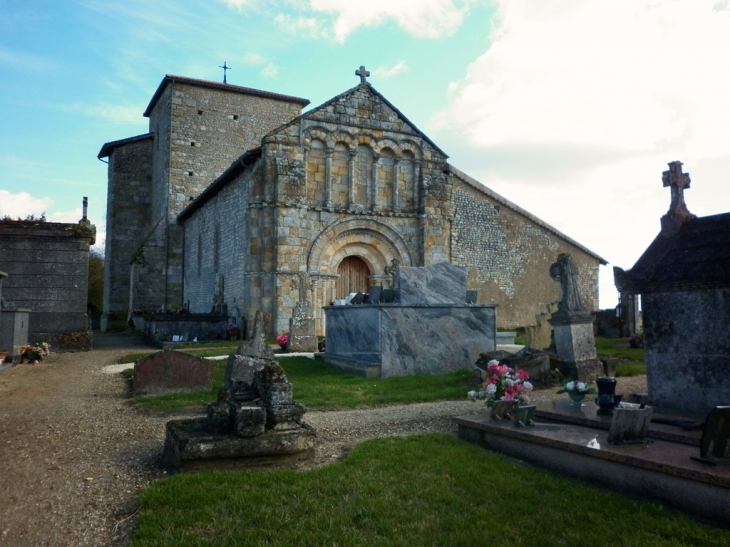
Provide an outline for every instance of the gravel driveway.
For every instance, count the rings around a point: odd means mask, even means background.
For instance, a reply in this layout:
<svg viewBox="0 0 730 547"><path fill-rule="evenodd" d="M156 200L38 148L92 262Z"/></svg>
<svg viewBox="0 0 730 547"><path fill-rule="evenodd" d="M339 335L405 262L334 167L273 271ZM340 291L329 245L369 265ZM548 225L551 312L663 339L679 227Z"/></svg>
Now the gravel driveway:
<svg viewBox="0 0 730 547"><path fill-rule="evenodd" d="M128 544L141 491L153 481L166 475L160 460L166 422L171 418L142 412L132 406L125 380L118 374L104 373L104 367L115 364L122 355L141 350L131 337L95 334L95 350L87 353L52 354L38 365L19 365L0 375L0 544L14 547L35 546L120 546ZM433 431L456 433L449 417L482 411L481 404L466 400L390 407L327 412L311 411L304 418L319 431L316 459L305 467L323 465L343 457L359 441L378 436L408 434ZM645 376L621 382L624 393L645 390ZM553 398L555 389L534 392L533 400Z"/></svg>

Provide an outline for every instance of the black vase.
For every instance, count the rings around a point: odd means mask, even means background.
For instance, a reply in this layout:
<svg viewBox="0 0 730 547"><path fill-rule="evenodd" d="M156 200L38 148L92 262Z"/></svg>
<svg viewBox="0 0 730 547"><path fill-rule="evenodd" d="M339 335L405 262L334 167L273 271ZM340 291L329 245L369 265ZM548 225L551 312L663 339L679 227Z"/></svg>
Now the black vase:
<svg viewBox="0 0 730 547"><path fill-rule="evenodd" d="M622 397L621 395L616 395L615 393L617 382L614 377L599 377L596 381L598 392L596 403L599 407L597 414L609 416L613 415L613 409L619 404Z"/></svg>

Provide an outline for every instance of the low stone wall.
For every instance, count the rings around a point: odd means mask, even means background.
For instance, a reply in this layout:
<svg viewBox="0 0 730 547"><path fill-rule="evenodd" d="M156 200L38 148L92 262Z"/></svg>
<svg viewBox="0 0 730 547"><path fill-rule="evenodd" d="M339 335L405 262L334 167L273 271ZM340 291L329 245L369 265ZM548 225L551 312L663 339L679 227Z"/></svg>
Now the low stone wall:
<svg viewBox="0 0 730 547"><path fill-rule="evenodd" d="M228 323L228 317L212 314L170 314L168 315L153 315L145 318L144 335L146 341L150 343L203 341L221 339ZM173 339L180 336L179 340Z"/></svg>

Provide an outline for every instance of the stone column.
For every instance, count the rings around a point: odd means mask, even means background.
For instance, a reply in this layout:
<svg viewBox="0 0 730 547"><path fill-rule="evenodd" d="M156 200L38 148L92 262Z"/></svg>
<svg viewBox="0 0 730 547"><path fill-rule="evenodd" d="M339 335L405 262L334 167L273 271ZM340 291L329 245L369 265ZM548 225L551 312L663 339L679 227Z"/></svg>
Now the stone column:
<svg viewBox="0 0 730 547"><path fill-rule="evenodd" d="M324 205L327 209L332 207L331 195L332 191L332 161L333 149L328 147L326 150L325 165L325 188Z"/></svg>
<svg viewBox="0 0 730 547"><path fill-rule="evenodd" d="M398 201L399 196L398 189L399 159L394 158L392 173L393 184L392 193L392 212L396 213L400 212Z"/></svg>
<svg viewBox="0 0 730 547"><path fill-rule="evenodd" d="M349 151L348 172L348 209L351 210L354 208L355 202L354 196L355 174L355 160L357 156L357 151Z"/></svg>
<svg viewBox="0 0 730 547"><path fill-rule="evenodd" d="M378 166L379 156L374 153L372 163L371 186L371 210L375 212L377 205L377 192L378 170Z"/></svg>

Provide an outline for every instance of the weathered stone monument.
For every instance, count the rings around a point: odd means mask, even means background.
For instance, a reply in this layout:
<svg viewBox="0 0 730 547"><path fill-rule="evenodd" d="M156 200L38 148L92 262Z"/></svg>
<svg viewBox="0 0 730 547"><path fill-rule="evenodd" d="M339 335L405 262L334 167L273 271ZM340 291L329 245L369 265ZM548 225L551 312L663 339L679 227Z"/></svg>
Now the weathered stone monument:
<svg viewBox="0 0 730 547"><path fill-rule="evenodd" d="M603 374L603 367L596 353L593 329L593 319L589 311L584 306L578 286L578 273L570 254L561 252L557 261L550 268L550 277L561 284L561 299L558 305L558 310L554 313L549 321L554 327L554 335L555 345L558 356L561 361L560 370L563 376L584 381L591 381Z"/></svg>
<svg viewBox="0 0 730 547"><path fill-rule="evenodd" d="M446 262L424 267L398 267L396 274L397 298L390 304L382 296L379 304L343 305L324 307L327 323L327 352L317 357L332 366L370 377L406 376L420 373L441 374L463 367L472 367L481 353L496 350L496 305L466 304L466 269Z"/></svg>
<svg viewBox="0 0 730 547"><path fill-rule="evenodd" d="M209 404L206 417L168 422L163 456L166 462L177 469L192 470L213 467L241 467L280 464L308 458L313 455L316 435L314 428L301 421L307 408L293 400L293 389L287 378L284 370L274 359L274 354L265 340L265 313L258 311L251 339L240 346L236 354L229 356L224 385L219 393L217 402Z"/></svg>
<svg viewBox="0 0 730 547"><path fill-rule="evenodd" d="M313 309L313 296L315 285L306 272L300 272L296 278L292 280L291 288L298 291L299 296L290 319L289 327L288 350L291 352L314 352L318 351L318 340L316 335L315 320Z"/></svg>

